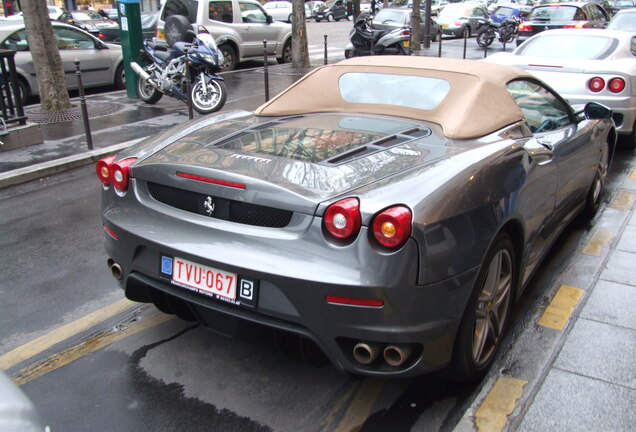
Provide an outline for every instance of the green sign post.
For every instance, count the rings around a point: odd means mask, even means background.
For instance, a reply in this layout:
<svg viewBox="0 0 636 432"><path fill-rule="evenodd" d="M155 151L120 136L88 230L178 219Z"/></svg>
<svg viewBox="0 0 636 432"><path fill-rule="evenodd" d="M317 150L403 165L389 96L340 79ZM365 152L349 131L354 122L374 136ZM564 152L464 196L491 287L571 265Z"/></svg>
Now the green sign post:
<svg viewBox="0 0 636 432"><path fill-rule="evenodd" d="M136 74L130 66L130 63L134 61L139 63L140 59L140 52L143 47L143 37L140 14L140 4L139 0L118 0L118 11L121 40L125 69L126 84L127 96L131 98L137 98L137 82L138 78Z"/></svg>

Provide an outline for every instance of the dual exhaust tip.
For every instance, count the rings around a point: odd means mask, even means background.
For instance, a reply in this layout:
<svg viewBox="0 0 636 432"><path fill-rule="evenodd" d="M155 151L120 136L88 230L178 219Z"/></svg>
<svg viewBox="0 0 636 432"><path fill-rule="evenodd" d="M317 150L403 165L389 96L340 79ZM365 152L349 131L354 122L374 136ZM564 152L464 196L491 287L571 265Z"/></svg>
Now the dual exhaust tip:
<svg viewBox="0 0 636 432"><path fill-rule="evenodd" d="M411 345L393 344L383 345L378 343L366 342L360 341L354 346L353 353L355 360L364 365L369 365L376 361L381 355L387 364L393 367L398 367L402 366L406 363L413 352L413 348Z"/></svg>
<svg viewBox="0 0 636 432"><path fill-rule="evenodd" d="M120 280L123 278L123 271L122 267L111 258L110 257L107 261L107 265L110 270L112 275L115 279Z"/></svg>

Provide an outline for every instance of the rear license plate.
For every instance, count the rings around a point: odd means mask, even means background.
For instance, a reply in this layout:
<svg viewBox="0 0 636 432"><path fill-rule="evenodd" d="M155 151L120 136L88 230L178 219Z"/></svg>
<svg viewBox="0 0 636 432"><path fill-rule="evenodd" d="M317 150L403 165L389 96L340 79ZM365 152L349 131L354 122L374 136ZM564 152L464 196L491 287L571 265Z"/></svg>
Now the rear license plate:
<svg viewBox="0 0 636 432"><path fill-rule="evenodd" d="M410 45L410 41L404 41L403 44L404 47L408 48Z"/></svg>
<svg viewBox="0 0 636 432"><path fill-rule="evenodd" d="M158 40L165 40L165 34L163 30L158 30L157 37Z"/></svg>
<svg viewBox="0 0 636 432"><path fill-rule="evenodd" d="M198 291L203 291L204 294L212 294L232 300L236 300L237 276L236 274L228 272L177 257L174 257L172 267L172 282L179 285L183 285L189 288L193 288Z"/></svg>
<svg viewBox="0 0 636 432"><path fill-rule="evenodd" d="M449 25L447 24L442 24L441 27L444 28L444 29L449 27Z"/></svg>

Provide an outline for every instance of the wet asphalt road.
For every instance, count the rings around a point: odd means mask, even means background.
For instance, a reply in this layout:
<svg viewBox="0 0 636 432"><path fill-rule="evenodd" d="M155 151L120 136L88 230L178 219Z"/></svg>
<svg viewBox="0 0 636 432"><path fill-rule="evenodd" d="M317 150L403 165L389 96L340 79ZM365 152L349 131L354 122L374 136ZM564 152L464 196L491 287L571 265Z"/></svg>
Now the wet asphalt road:
<svg viewBox="0 0 636 432"><path fill-rule="evenodd" d="M338 374L332 367L314 368L297 359L282 356L270 339L259 334L245 340L230 340L196 326L158 313L152 306L136 306L124 312L106 316L96 324L80 331L69 329L60 342L17 363L7 371L26 380L22 386L55 431L176 431L352 431L451 431L478 390L478 386L457 385L436 374L406 380L355 379ZM100 187L90 167L0 191L0 275L0 355L118 301L122 296L106 267L99 212ZM545 303L550 288L594 225L578 220L565 231L541 267L515 311L516 318L503 347L512 344ZM635 157L633 152L618 151L613 164L605 204L616 189L616 180L624 175ZM245 94L235 105L255 103L262 96ZM348 30L345 23L320 23ZM173 121L183 121L183 107Z"/></svg>

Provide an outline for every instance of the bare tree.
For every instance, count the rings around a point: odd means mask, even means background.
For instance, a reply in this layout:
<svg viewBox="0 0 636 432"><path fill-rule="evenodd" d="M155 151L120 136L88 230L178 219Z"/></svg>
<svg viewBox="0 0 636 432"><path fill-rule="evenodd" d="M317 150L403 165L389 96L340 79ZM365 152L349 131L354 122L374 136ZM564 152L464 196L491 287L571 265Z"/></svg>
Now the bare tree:
<svg viewBox="0 0 636 432"><path fill-rule="evenodd" d="M21 5L23 13L26 31L28 35L29 47L34 65L36 76L38 81L41 104L41 108L46 111L57 111L71 108L63 66L54 35L46 0L22 0Z"/></svg>
<svg viewBox="0 0 636 432"><path fill-rule="evenodd" d="M411 50L415 51L419 51L421 49L420 42L422 40L421 29L420 25L421 21L420 10L421 0L413 0L412 10L411 17Z"/></svg>
<svg viewBox="0 0 636 432"><path fill-rule="evenodd" d="M308 47L308 40L306 28L306 20L304 0L292 0L293 17L292 20L292 67L297 68L309 68L310 66Z"/></svg>

